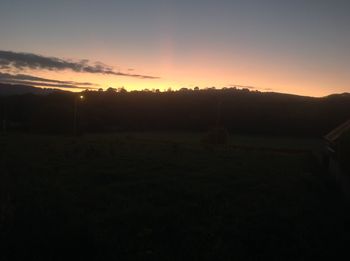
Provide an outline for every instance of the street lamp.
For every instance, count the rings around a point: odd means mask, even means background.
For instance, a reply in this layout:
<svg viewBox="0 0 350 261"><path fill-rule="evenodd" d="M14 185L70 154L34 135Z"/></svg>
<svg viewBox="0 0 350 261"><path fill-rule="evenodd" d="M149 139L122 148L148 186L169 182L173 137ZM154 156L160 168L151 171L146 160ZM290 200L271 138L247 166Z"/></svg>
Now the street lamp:
<svg viewBox="0 0 350 261"><path fill-rule="evenodd" d="M78 107L79 101L84 100L85 97L82 95L77 95L79 96L74 96L74 116L73 127L74 135L77 135L78 133Z"/></svg>

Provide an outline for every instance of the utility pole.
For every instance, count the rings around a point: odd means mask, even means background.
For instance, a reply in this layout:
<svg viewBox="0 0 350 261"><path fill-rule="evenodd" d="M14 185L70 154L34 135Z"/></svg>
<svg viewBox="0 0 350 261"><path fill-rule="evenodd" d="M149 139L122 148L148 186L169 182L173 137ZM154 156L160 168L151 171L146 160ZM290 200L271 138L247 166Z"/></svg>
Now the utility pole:
<svg viewBox="0 0 350 261"><path fill-rule="evenodd" d="M220 100L218 100L217 111L216 127L218 129L220 127L221 115L222 101Z"/></svg>
<svg viewBox="0 0 350 261"><path fill-rule="evenodd" d="M5 97L3 97L3 110L2 117L3 115L2 120L2 128L3 134L6 134L7 130L7 107Z"/></svg>
<svg viewBox="0 0 350 261"><path fill-rule="evenodd" d="M80 96L74 96L74 107L73 124L73 129L74 135L78 135L78 111L79 101L84 99L84 96L82 95L78 95Z"/></svg>

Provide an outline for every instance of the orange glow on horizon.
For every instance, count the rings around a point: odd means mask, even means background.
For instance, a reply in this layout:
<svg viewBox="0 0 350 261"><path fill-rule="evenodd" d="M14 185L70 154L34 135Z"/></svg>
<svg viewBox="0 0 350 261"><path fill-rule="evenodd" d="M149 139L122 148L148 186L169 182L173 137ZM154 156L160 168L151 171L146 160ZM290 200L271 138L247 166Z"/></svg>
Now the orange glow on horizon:
<svg viewBox="0 0 350 261"><path fill-rule="evenodd" d="M124 87L127 91L138 90L157 90L164 91L169 89L176 90L180 89L184 87L191 89L197 86L200 88L215 87L217 88L237 86L250 86L255 87L251 91L257 90L263 92L268 91L318 97L329 95L331 93L327 87L335 82L323 82L318 79L317 73L311 74L309 72L301 73L290 65L288 66L279 65L280 71L276 70L278 66L265 68L260 64L251 62L252 66L248 66L237 62L237 65L232 65L233 61L219 61L209 54L204 55L203 50L189 58L188 63L180 64L172 58L171 46L163 53L163 61L159 63L143 67L150 69L146 72L135 69L135 74L140 74L160 76L160 79L142 79L130 77L102 74L80 73L69 71L32 71L22 72L44 78L57 80L97 84L94 86L85 86L95 88L91 90L106 89L109 87L119 88ZM340 93L345 92L347 86L339 87L333 87L334 93ZM79 92L85 90L85 88L80 89L70 88L57 88L58 89L67 90L75 92ZM310 86L310 82L314 82L314 85ZM50 87L41 86L45 89ZM340 80L338 85L341 86Z"/></svg>

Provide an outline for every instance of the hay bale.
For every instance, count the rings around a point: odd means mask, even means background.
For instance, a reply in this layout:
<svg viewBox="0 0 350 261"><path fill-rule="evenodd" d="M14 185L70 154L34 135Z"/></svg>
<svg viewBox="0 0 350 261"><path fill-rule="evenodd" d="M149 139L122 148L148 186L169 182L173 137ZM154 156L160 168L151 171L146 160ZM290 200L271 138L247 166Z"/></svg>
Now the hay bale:
<svg viewBox="0 0 350 261"><path fill-rule="evenodd" d="M205 144L218 145L224 145L228 144L228 139L229 137L227 129L222 127L212 128L202 139L201 142Z"/></svg>

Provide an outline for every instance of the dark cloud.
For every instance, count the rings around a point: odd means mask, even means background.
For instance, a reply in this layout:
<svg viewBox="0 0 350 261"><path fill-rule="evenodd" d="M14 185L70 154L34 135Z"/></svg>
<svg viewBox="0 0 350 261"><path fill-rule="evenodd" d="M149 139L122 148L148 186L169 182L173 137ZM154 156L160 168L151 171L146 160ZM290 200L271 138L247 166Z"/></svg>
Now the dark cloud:
<svg viewBox="0 0 350 261"><path fill-rule="evenodd" d="M1 73L0 71L0 81L12 81L10 80L17 81L19 80L24 81L33 81L50 83L67 84L79 85L90 86L97 86L99 85L87 82L64 81L50 79L22 74L17 74Z"/></svg>
<svg viewBox="0 0 350 261"><path fill-rule="evenodd" d="M0 82L4 83L15 84L19 84L36 86L47 87L72 88L85 89L96 89L98 88L92 86L98 86L98 85L91 83L85 82L63 81L44 78L28 75L23 74L19 74L13 75L15 74L1 73L0 71Z"/></svg>
<svg viewBox="0 0 350 261"><path fill-rule="evenodd" d="M93 87L79 86L73 85L59 84L51 83L53 84L40 82L26 81L18 81L14 80L12 81L8 81L4 80L6 81L0 81L1 83L14 84L23 85L27 85L39 87L48 87L52 88L53 87L59 88L63 88L82 89L97 89Z"/></svg>
<svg viewBox="0 0 350 261"><path fill-rule="evenodd" d="M48 57L30 53L20 53L9 51L0 51L0 69L4 69L8 70L9 67L15 69L20 70L29 69L38 70L42 69L54 71L67 70L71 70L75 72L95 73L100 74L106 74L120 76L130 77L144 79L158 79L159 77L144 75L118 72L114 71L112 67L99 62L92 64L86 59L78 61L74 61L53 57Z"/></svg>

